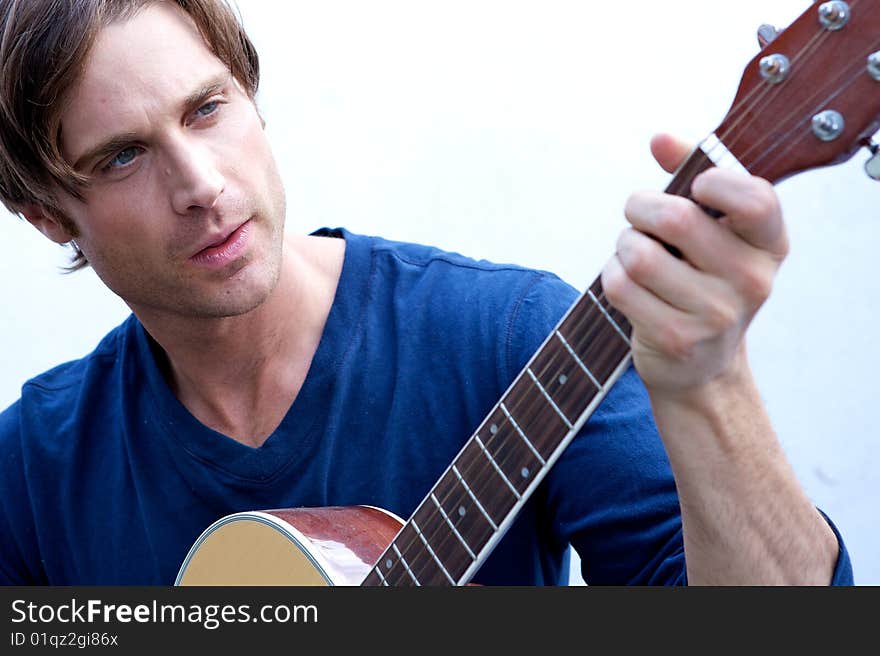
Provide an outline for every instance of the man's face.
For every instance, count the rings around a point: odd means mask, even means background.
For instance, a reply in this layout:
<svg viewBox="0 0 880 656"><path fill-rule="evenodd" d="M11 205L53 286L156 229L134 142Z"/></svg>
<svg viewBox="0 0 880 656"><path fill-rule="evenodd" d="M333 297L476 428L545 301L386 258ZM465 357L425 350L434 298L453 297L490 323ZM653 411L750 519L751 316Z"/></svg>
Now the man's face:
<svg viewBox="0 0 880 656"><path fill-rule="evenodd" d="M99 33L85 68L61 116L63 156L91 180L84 203L68 197L61 204L80 232L77 243L100 278L133 308L155 316L218 317L244 313L260 304L274 287L279 275L285 206L283 187L255 106L222 63L212 54L187 16L167 3L154 3L127 20L109 25Z"/></svg>

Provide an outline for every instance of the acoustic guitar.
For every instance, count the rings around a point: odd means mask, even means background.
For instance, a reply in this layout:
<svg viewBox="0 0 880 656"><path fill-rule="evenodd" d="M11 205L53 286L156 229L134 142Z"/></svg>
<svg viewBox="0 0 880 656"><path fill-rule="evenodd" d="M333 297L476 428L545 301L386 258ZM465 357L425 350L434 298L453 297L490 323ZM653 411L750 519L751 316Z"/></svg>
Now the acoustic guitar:
<svg viewBox="0 0 880 656"><path fill-rule="evenodd" d="M607 302L598 277L565 314L407 521L372 506L273 509L232 514L216 521L196 540L180 569L175 585L462 585L468 583L516 517L517 513L629 364L631 328L625 317ZM813 4L784 31L763 35L764 47L746 67L730 110L716 130L701 142L675 174L666 192L687 197L694 177L713 166L740 168L775 183L805 170L845 162L864 146L872 152L865 171L880 180L880 149L870 138L880 127L880 0L849 0Z"/></svg>

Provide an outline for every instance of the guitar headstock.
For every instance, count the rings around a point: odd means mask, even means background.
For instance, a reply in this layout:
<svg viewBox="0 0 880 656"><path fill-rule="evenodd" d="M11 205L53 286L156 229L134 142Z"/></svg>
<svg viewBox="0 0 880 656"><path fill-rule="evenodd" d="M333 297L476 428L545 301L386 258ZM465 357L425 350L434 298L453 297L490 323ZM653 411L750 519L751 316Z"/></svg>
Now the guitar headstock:
<svg viewBox="0 0 880 656"><path fill-rule="evenodd" d="M880 127L880 0L816 2L764 47L746 68L731 108L714 134L751 173L776 182L804 170L839 163L850 159Z"/></svg>

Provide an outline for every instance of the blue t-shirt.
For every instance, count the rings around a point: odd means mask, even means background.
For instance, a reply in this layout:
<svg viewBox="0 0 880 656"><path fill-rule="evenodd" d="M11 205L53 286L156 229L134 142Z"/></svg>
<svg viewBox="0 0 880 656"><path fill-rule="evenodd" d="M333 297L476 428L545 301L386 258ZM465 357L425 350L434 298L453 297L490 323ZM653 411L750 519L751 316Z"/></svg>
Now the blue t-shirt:
<svg viewBox="0 0 880 656"><path fill-rule="evenodd" d="M88 357L58 366L24 384L21 399L0 414L0 582L8 584L172 584L187 552L204 528L224 515L239 511L302 506L374 505L407 519L577 296L577 291L551 274L510 265L498 265L427 247L323 229L317 233L345 238L346 250L340 281L326 326L302 389L276 431L258 448L248 447L199 423L173 395L156 361L157 346L134 315L108 334ZM671 468L652 418L646 392L633 368L622 376L536 490L473 579L483 585L567 584L569 544L580 554L584 579L591 584L673 584L686 582L680 514ZM833 582L851 584L852 571L843 542Z"/></svg>

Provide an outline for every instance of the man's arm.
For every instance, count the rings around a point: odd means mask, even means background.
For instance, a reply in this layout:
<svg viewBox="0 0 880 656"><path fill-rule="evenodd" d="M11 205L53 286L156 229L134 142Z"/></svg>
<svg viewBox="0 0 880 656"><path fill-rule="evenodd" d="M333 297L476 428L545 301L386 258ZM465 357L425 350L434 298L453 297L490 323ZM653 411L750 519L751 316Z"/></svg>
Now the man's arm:
<svg viewBox="0 0 880 656"><path fill-rule="evenodd" d="M21 402L17 401L8 408L0 411L0 585L44 585L45 581L41 569L40 557L27 486L21 439L20 420Z"/></svg>
<svg viewBox="0 0 880 656"><path fill-rule="evenodd" d="M777 439L749 369L745 344L746 328L769 294L774 276L788 251L788 241L777 198L768 182L733 171L712 169L695 178L691 193L698 202L723 212L722 220L712 219L691 201L666 194L636 193L627 202L626 215L632 226L620 235L616 253L603 270L602 281L608 300L627 316L632 326L634 363L648 390L655 418L672 466L680 499L688 580L689 584L829 584L838 554L837 537L803 491ZM690 151L685 145L663 134L651 141L656 160L670 172ZM677 260L657 239L677 247L684 257Z"/></svg>

